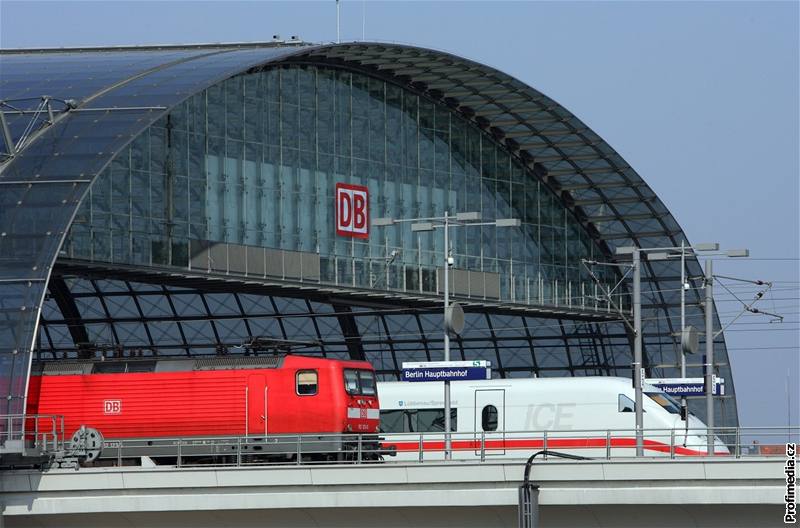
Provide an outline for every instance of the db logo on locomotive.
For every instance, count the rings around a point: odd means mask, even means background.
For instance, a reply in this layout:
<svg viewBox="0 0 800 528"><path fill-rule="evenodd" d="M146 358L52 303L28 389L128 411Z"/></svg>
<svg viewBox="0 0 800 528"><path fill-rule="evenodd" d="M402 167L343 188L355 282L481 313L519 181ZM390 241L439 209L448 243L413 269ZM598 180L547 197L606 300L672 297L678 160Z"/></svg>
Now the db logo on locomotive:
<svg viewBox="0 0 800 528"><path fill-rule="evenodd" d="M103 405L103 413L107 415L112 414L121 414L121 400L104 400Z"/></svg>

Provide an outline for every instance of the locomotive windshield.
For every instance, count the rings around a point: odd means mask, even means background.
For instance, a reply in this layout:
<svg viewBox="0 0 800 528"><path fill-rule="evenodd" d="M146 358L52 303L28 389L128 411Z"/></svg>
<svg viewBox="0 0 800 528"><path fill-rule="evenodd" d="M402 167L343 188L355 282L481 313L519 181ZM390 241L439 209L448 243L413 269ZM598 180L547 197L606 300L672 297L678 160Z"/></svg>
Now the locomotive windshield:
<svg viewBox="0 0 800 528"><path fill-rule="evenodd" d="M646 392L645 394L662 407L669 412L673 414L680 414L680 403L675 400L674 398L667 394L662 392Z"/></svg>
<svg viewBox="0 0 800 528"><path fill-rule="evenodd" d="M353 369L344 369L344 380L346 392L352 395L357 395L374 396L377 394L376 387L376 381L373 372L369 370Z"/></svg>

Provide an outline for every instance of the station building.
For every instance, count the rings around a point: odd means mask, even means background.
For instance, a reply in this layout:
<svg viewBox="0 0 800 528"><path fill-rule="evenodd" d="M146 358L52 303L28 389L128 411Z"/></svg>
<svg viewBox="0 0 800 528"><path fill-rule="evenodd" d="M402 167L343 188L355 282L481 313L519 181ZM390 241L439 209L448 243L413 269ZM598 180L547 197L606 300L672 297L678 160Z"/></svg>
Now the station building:
<svg viewBox="0 0 800 528"><path fill-rule="evenodd" d="M0 414L22 413L31 369L67 369L81 359L102 362L101 371L144 371L156 358L242 356L288 352L370 360L382 380L398 379L402 361L442 360L443 233L412 231L410 223L375 226L375 218L413 219L477 211L483 221L519 218L519 227L458 226L451 228L451 294L466 310L466 329L452 340L452 359L492 361L494 377L567 376L631 376L633 335L623 320L631 313L630 278L623 267L599 266L585 261L621 263L616 248L677 246L686 239L676 220L643 179L610 146L569 111L539 91L491 67L439 51L385 43L310 44L278 41L258 44L3 51L0 57L0 314ZM679 377L680 262L643 262L643 339L646 372L651 377ZM726 393L716 399L717 425L737 426L735 393L722 334L715 341L716 373L727 380ZM690 279L687 322L703 332L702 282ZM702 357L688 356L688 376L702 376ZM690 399L690 409L702 418L706 412L702 400ZM686 262L689 277L702 275L696 259Z"/></svg>

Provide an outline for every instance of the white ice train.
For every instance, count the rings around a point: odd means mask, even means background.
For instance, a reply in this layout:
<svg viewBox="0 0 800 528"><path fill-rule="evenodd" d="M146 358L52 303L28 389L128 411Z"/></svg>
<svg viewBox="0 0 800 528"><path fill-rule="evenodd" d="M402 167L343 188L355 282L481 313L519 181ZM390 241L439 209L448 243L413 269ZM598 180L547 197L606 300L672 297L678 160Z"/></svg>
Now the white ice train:
<svg viewBox="0 0 800 528"><path fill-rule="evenodd" d="M635 455L635 434L634 393L630 379L613 377L575 377L571 378L499 379L451 382L451 422L453 458L474 459L481 456L519 458L542 449L564 452L595 458ZM384 382L378 384L382 435L386 447L393 446L399 459L418 459L421 446L425 459L443 457L444 435L443 382ZM644 417L644 450L646 456L688 456L705 455L707 451L706 424L690 414L688 424L682 419L679 402L656 387L645 385L643 401ZM729 454L727 447L715 436L715 454Z"/></svg>

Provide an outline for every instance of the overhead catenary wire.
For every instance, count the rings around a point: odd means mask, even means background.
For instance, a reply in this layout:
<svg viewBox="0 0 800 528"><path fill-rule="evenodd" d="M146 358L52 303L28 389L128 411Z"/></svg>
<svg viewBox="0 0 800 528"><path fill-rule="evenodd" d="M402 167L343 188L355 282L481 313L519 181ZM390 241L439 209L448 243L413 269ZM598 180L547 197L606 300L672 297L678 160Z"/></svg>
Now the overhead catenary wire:
<svg viewBox="0 0 800 528"><path fill-rule="evenodd" d="M743 261L800 261L800 257L738 257L734 259L709 257L711 260L720 261L730 262Z"/></svg>

